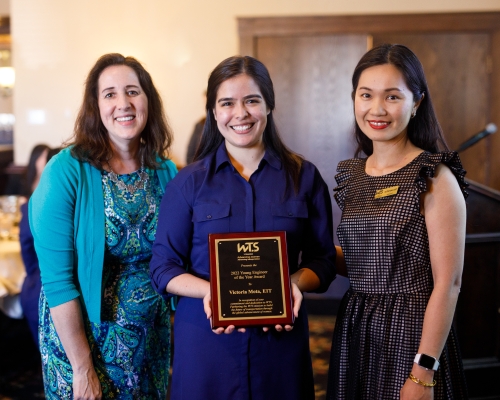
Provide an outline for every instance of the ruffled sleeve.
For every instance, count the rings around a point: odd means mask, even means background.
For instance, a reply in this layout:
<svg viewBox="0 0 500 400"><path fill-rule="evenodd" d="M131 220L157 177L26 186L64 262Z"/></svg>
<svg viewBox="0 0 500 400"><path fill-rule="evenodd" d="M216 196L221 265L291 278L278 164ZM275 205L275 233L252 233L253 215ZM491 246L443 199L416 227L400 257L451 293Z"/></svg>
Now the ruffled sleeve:
<svg viewBox="0 0 500 400"><path fill-rule="evenodd" d="M333 189L334 193L334 197L340 209L343 211L346 194L349 183L354 167L358 165L364 160L355 158L353 159L345 160L338 163L337 169L337 174L335 175L335 179L337 183L337 187Z"/></svg>
<svg viewBox="0 0 500 400"><path fill-rule="evenodd" d="M463 167L457 152L448 152L430 153L426 152L422 154L422 160L419 174L416 180L416 184L421 193L427 191L427 177L434 177L435 171L438 164L443 163L451 170L455 177L465 198L469 195L466 189L469 185L464 179L466 172Z"/></svg>

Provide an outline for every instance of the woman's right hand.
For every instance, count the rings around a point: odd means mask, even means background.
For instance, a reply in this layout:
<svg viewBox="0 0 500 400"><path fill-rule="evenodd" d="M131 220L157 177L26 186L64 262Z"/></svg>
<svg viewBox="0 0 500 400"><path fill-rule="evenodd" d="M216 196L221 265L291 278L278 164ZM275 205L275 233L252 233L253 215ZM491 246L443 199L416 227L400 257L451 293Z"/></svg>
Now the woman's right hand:
<svg viewBox="0 0 500 400"><path fill-rule="evenodd" d="M78 371L73 370L73 396L74 400L102 400L102 391L100 383L95 370L91 365Z"/></svg>
<svg viewBox="0 0 500 400"><path fill-rule="evenodd" d="M50 309L51 315L60 340L73 370L73 398L77 400L95 400L102 399L102 390L93 364L92 355L85 330L79 300L74 299L70 301L57 306Z"/></svg>

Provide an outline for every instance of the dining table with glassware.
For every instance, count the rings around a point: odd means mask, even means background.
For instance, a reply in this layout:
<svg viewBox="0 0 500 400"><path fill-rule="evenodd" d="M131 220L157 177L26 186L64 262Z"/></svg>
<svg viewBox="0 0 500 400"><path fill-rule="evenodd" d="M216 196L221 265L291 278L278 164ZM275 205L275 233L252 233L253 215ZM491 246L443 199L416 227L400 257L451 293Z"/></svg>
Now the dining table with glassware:
<svg viewBox="0 0 500 400"><path fill-rule="evenodd" d="M19 196L0 196L0 310L9 317L18 319L23 317L19 296L26 274L21 255L19 236L20 205L24 199Z"/></svg>

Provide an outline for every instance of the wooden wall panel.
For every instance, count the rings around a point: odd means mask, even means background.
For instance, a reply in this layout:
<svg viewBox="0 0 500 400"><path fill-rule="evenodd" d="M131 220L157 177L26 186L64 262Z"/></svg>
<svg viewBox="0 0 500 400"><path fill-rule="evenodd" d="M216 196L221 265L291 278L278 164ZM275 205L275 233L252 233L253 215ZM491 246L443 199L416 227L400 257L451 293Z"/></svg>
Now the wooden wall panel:
<svg viewBox="0 0 500 400"><path fill-rule="evenodd" d="M500 220L498 216L500 212L500 192L476 183L471 183L468 189L469 195L467 199L467 218L465 256L461 290L455 314L456 327L462 349L462 353L465 358L500 357Z"/></svg>
<svg viewBox="0 0 500 400"><path fill-rule="evenodd" d="M240 49L239 54L243 56L250 56L255 57L255 48L254 44L255 41L253 36L240 36Z"/></svg>
<svg viewBox="0 0 500 400"><path fill-rule="evenodd" d="M351 86L350 77L355 66L367 48L367 35L330 35L328 36L282 37L262 37L257 39L257 57L268 67L275 87L276 99L276 121L281 134L286 144L293 150L301 154L317 166L331 191L336 186L334 178L338 161L353 157L354 149L352 132L354 121L351 97ZM339 221L340 213L338 207L334 204L335 219Z"/></svg>
<svg viewBox="0 0 500 400"><path fill-rule="evenodd" d="M392 32L396 33L409 32L452 32L479 31L484 32L500 29L499 18L500 12L477 12L469 13L462 12L458 13L387 14L383 15L338 15L316 16L270 17L238 18L238 29L240 37L249 36L257 37L268 36L320 35L329 34L370 34Z"/></svg>
<svg viewBox="0 0 500 400"><path fill-rule="evenodd" d="M490 117L491 121L496 124L499 130L490 139L490 164L490 179L489 186L498 190L500 190L500 26L498 31L491 35L491 45L492 55L490 68L491 76L491 92L490 96L491 100Z"/></svg>
<svg viewBox="0 0 500 400"><path fill-rule="evenodd" d="M490 55L490 44L489 35L481 33L438 33L434 34L397 34L373 35L373 42L374 46L384 43L397 43L406 45L413 50L423 64L428 84L436 111L450 149L455 149L463 142L471 136L482 130L490 120L489 110L490 96L490 74L487 68L488 59ZM467 178L488 185L490 184L490 155L491 139L487 138L459 154L468 173Z"/></svg>
<svg viewBox="0 0 500 400"><path fill-rule="evenodd" d="M469 358L500 357L498 345L500 316L498 312L498 304L500 272L492 263L496 261L496 265L500 265L500 247L498 241L488 243L471 243L466 244L462 282L462 288L455 313L456 325L463 358Z"/></svg>

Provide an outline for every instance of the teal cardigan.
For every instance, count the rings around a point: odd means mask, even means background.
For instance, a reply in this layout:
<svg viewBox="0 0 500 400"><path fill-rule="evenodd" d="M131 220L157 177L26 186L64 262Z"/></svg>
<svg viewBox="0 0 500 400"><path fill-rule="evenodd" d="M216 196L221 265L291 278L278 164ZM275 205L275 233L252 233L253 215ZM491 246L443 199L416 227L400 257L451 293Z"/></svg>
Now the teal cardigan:
<svg viewBox="0 0 500 400"><path fill-rule="evenodd" d="M82 296L84 308L91 322L101 322L102 281L105 243L105 224L104 197L100 171L87 162L80 162L71 155L68 147L52 158L45 168L39 183L29 202L29 219L40 267L42 283L49 307L54 307ZM157 171L161 186L164 192L166 184L178 173L173 161L166 160Z"/></svg>

